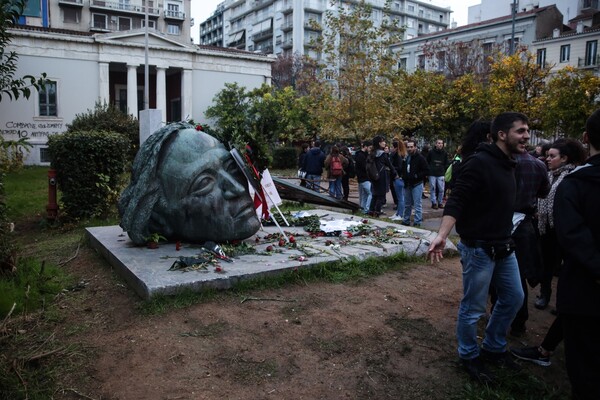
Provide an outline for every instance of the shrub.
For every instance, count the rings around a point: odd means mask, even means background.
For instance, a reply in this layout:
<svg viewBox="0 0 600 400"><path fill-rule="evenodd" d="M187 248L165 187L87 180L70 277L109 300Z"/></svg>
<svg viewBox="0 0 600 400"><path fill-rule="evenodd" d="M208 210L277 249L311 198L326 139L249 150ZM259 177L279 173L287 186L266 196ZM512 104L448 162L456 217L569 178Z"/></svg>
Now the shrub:
<svg viewBox="0 0 600 400"><path fill-rule="evenodd" d="M50 136L48 142L48 149L52 159L51 166L56 170L58 187L62 195L63 212L70 218L77 219L95 217L107 217L114 208L123 185L122 178L127 164L128 140L120 134L112 132L84 131L80 132L71 132Z"/></svg>
<svg viewBox="0 0 600 400"><path fill-rule="evenodd" d="M296 168L297 164L298 152L296 148L292 147L280 147L274 149L273 154L273 168L278 169L292 169Z"/></svg>
<svg viewBox="0 0 600 400"><path fill-rule="evenodd" d="M15 267L15 260L16 248L12 241L11 232L7 215L7 209L4 190L4 175L0 173L0 274L7 271L11 272Z"/></svg>
<svg viewBox="0 0 600 400"><path fill-rule="evenodd" d="M128 160L133 161L139 148L139 122L131 115L125 114L113 105L102 104L97 102L93 111L88 109L87 113L81 114L77 114L72 123L67 125L67 132L96 131L116 132L124 136L129 141L128 146L129 150L128 155Z"/></svg>

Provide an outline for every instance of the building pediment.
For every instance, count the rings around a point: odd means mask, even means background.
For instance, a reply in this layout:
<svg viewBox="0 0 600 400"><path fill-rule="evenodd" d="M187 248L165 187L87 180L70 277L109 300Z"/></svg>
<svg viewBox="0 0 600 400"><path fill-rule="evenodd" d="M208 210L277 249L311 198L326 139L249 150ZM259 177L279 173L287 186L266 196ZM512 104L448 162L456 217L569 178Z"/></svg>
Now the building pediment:
<svg viewBox="0 0 600 400"><path fill-rule="evenodd" d="M130 30L126 31L97 34L94 35L95 41L104 43L120 45L133 44L145 45L145 29L141 28L141 29ZM173 48L175 49L190 48L194 46L183 44L175 40L171 39L167 36L153 29L148 29L148 42L149 46L157 46L165 48Z"/></svg>

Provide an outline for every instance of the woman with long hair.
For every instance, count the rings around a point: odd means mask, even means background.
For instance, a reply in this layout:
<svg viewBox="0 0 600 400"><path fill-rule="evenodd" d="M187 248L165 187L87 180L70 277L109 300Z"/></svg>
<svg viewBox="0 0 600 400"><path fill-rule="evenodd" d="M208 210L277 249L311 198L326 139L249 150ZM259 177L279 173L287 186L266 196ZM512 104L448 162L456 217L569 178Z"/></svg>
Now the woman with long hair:
<svg viewBox="0 0 600 400"><path fill-rule="evenodd" d="M551 284L553 275L559 271L562 260L554 227L553 211L554 205L554 197L558 186L565 176L584 163L587 154L583 146L578 140L568 139L559 139L552 144L547 152L546 161L549 170L548 177L551 184L551 190L547 197L538 201L538 226L542 253L543 269L540 286L540 294L534 305L539 309L545 309L549 304L552 291Z"/></svg>

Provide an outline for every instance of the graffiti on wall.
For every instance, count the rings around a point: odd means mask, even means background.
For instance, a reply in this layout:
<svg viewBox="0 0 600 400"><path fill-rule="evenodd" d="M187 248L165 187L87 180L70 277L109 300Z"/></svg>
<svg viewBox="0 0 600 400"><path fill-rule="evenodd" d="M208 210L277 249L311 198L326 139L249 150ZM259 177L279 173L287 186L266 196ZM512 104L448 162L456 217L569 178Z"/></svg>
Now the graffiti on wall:
<svg viewBox="0 0 600 400"><path fill-rule="evenodd" d="M7 121L0 129L0 133L6 140L15 140L23 138L46 141L47 137L54 134L62 133L64 130L62 122L31 122Z"/></svg>

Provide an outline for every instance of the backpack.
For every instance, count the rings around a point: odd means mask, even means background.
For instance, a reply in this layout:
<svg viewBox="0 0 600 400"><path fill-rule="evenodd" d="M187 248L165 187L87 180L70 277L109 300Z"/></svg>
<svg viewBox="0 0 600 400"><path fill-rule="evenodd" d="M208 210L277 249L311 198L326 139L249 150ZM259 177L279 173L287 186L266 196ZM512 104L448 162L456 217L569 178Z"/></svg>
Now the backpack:
<svg viewBox="0 0 600 400"><path fill-rule="evenodd" d="M379 170L378 170L376 162L375 157L371 156L368 156L366 162L366 168L367 176L370 181L375 181L379 180Z"/></svg>
<svg viewBox="0 0 600 400"><path fill-rule="evenodd" d="M331 160L330 169L330 173L332 177L339 177L343 175L343 168L342 163L340 158L336 156L333 156Z"/></svg>

